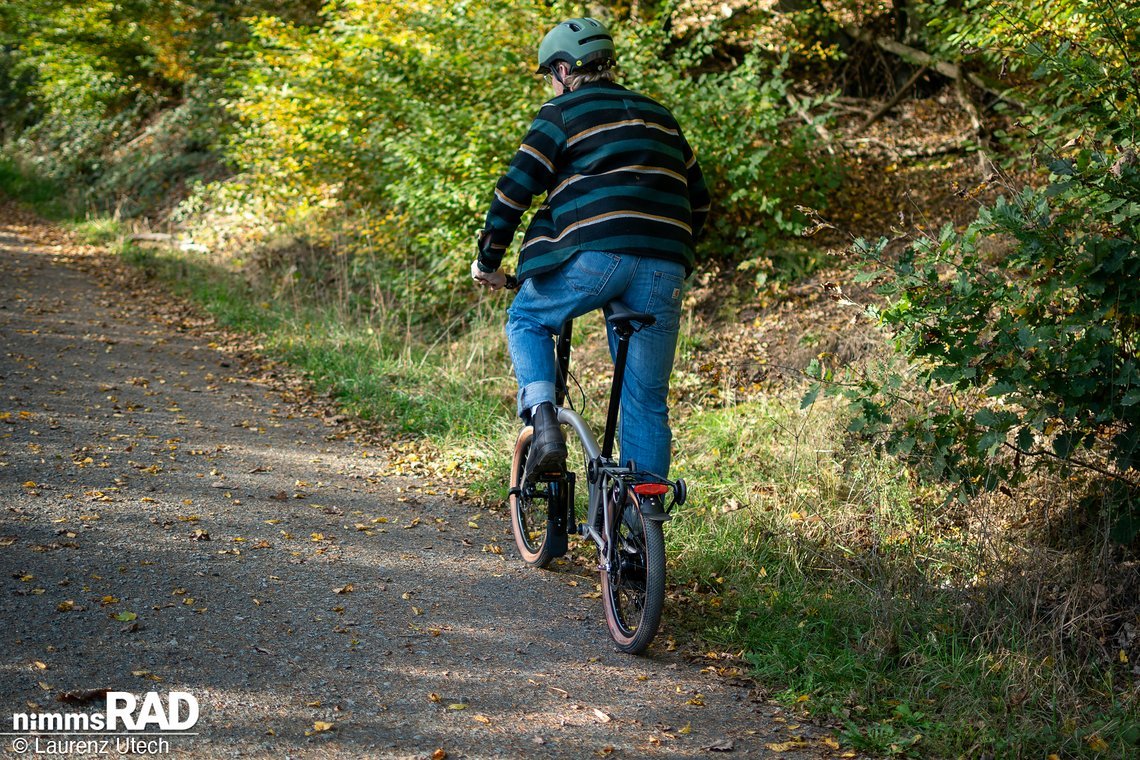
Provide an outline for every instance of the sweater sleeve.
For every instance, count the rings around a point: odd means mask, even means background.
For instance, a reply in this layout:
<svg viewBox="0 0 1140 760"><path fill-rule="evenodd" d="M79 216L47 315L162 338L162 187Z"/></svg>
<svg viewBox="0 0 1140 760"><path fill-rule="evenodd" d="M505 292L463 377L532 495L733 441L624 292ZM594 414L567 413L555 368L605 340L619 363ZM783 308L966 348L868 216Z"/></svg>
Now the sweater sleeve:
<svg viewBox="0 0 1140 760"><path fill-rule="evenodd" d="M524 214L530 207L534 197L549 190L554 183L558 161L567 141L561 110L548 102L540 110L504 175L498 180L486 219L479 254L479 266L486 271L498 270Z"/></svg>

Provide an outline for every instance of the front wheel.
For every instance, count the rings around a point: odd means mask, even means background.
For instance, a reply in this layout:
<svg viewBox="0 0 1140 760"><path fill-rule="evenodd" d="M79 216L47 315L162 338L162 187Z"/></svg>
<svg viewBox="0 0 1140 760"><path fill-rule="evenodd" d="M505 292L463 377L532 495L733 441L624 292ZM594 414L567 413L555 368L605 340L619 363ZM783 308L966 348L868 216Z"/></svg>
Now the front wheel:
<svg viewBox="0 0 1140 760"><path fill-rule="evenodd" d="M660 623L664 600L666 562L662 525L659 521L647 519L642 513L642 502L650 506L650 497L640 497L631 490L627 490L625 499L608 531L609 540L615 548L611 568L601 570L602 595L609 632L621 651L632 654L642 654L656 634Z"/></svg>

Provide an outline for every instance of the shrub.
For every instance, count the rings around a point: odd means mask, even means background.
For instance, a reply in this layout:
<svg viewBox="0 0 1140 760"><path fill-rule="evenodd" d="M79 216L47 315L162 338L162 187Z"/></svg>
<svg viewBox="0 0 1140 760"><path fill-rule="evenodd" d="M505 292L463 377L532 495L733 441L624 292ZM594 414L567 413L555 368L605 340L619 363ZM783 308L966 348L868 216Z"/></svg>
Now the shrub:
<svg viewBox="0 0 1140 760"><path fill-rule="evenodd" d="M346 231L358 254L355 269L398 286L401 295L436 304L454 298L474 251L472 233L481 226L491 191L547 92L533 72L537 34L519 36L518 28L542 30L568 11L537 3L450 4L424 0L396 5L372 0L347 0L326 5L323 26L310 29L267 17L256 22L247 66L234 78L229 106L240 124L229 138L227 152L239 173L232 184L251 207L277 208L278 222L329 239ZM775 236L798 230L797 203L820 204L836 176L834 165L809 159L816 136L785 103L787 88L780 68L751 55L731 71L694 77L684 73L704 48L700 38L679 53L666 50L671 42L663 16L653 23L613 23L628 85L654 95L674 109L698 151L718 198L705 254L737 260L757 256Z"/></svg>
<svg viewBox="0 0 1140 760"><path fill-rule="evenodd" d="M1045 86L1035 109L1039 153L1049 166L1049 179L1042 189L1027 188L982 209L976 221L961 233L949 227L892 258L883 242L856 246L872 267L862 278L876 280L886 304L873 312L894 337L896 347L913 371L860 380L842 389L859 411L851 430L882 435L887 449L908 455L933 475L949 480L960 497L1016 483L1038 470L1084 471L1094 476L1088 506L1108 501L1116 538L1129 542L1140 529L1140 369L1136 360L1140 322L1140 179L1135 140L1140 121L1135 92L1118 90L1119 68L1103 61L1127 61L1129 51L1120 47L1119 11L1094 2L1101 14L1075 19L1083 44L1072 47L1075 36L1047 45L1044 29L1025 50ZM1056 85L1079 101L1116 94L1101 108L1050 109L1048 101ZM912 377L936 394L936 403L911 403L904 389ZM1059 148L1042 137L1068 134L1070 142ZM832 377L819 363L812 369L822 378Z"/></svg>

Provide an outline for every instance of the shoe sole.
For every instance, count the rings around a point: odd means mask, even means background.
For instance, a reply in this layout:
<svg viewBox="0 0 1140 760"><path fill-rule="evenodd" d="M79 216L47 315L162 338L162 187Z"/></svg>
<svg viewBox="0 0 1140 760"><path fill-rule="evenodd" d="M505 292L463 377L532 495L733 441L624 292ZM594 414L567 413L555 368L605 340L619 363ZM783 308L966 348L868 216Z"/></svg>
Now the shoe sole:
<svg viewBox="0 0 1140 760"><path fill-rule="evenodd" d="M554 476L561 476L565 471L567 456L566 451L551 451L539 462L533 465L528 461L525 468L525 475L529 479L535 475Z"/></svg>

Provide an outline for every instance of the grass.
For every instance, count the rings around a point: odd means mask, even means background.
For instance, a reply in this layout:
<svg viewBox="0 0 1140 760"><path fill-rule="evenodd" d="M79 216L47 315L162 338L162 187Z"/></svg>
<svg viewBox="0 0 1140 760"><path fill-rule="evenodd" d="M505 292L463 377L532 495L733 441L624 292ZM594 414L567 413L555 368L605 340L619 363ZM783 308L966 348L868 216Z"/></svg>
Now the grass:
<svg viewBox="0 0 1140 760"><path fill-rule="evenodd" d="M64 189L57 183L25 170L11 158L0 156L0 192L19 199L35 208L42 216L55 220L61 220L73 217L73 210L65 200Z"/></svg>
<svg viewBox="0 0 1140 760"><path fill-rule="evenodd" d="M843 409L822 401L801 410L801 390L789 385L745 404L722 401L726 394L692 392L675 404L676 472L689 480L692 496L667 529L672 587L666 633L704 650L735 653L775 698L796 711L839 721L844 745L876 754L915 757L1123 757L1135 752L1140 739L1136 679L1128 665L1097 658L1095 608L1081 596L1103 572L1095 546L1084 552L1058 551L1029 534L1004 530L1011 505L984 500L964 508L943 504L936 492L915 481L901 465L847 439ZM256 336L266 352L293 365L346 410L384 426L392 434L428 442L443 470L463 477L465 486L489 502L501 502L513 431L513 385L501 332L503 299L488 299L467 315L460 331L405 313L370 314L339 293L320 303L291 287L260 287L197 254L123 245L123 257L204 307L223 327ZM598 398L606 385L601 337L587 328L576 332L577 358L588 396ZM680 342L683 355L717 343L713 328L689 318ZM0 162L0 186L50 205L48 186L22 181ZM76 225L88 240L121 240L121 226L97 218ZM1038 492L1020 491L1010 501L1062 503L1070 496L1060 482Z"/></svg>
<svg viewBox="0 0 1140 760"><path fill-rule="evenodd" d="M680 468L691 475L697 507L673 522L670 537L674 579L701 592L684 600L696 613L689 622L695 632L721 649L743 651L760 682L778 685L777 698L806 712L838 718L845 726L843 741L860 750L903 756L1091 757L1124 756L1140 737L1136 703L1116 699L1129 691L1109 687L1109 680L1127 671L1086 657L1059 663L1053 627L1035 619L1035 599L1054 582L1076 583L1080 574L1031 577L1028 565L1002 557L1017 548L992 538L989 544L946 521L946 509L891 460L844 447L843 412L821 405L800 411L794 398L778 399L693 414L682 427Z"/></svg>
<svg viewBox="0 0 1140 760"><path fill-rule="evenodd" d="M800 391L790 388L763 400L733 405L679 404L674 425L677 439L676 473L690 480L692 497L668 529L671 579L676 585L668 615L675 634L690 634L705 647L744 654L744 663L778 700L803 713L839 720L845 745L867 752L896 756L1107 757L1124 753L1138 738L1136 703L1117 699L1126 692L1110 682L1115 671L1098 662L1057 657L1049 638L1033 628L1032 596L1044 587L1042 577L1014 588L1003 585L1020 571L999 558L1015 548L953 521L935 493L915 482L900 464L853 445L846 438L843 411L824 402L800 410ZM383 320L363 316L343 301L315 306L293 293L262 291L194 256L126 248L125 256L208 309L223 327L256 334L267 352L305 371L319 392L327 392L352 413L381 423L394 434L428 439L439 458L488 501L505 500L503 481L513 429L510 375L501 335L501 303L487 302L471 316L461 340L395 315ZM593 411L602 408L605 379L592 365L604 352L597 330L577 332L579 364ZM691 323L681 345L695 347L712 339Z"/></svg>

